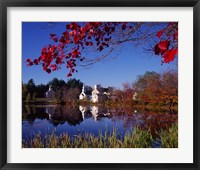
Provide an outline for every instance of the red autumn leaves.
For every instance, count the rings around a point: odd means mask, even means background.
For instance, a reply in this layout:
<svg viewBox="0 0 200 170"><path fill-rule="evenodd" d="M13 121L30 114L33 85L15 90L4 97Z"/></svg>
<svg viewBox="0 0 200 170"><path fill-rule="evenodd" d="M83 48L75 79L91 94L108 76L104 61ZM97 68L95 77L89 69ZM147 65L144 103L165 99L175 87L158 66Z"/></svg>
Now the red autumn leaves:
<svg viewBox="0 0 200 170"><path fill-rule="evenodd" d="M161 30L157 33L157 37L160 38L163 33L163 30Z"/></svg>
<svg viewBox="0 0 200 170"><path fill-rule="evenodd" d="M56 45L50 45L47 47L42 48L41 55L36 59L34 59L33 63L31 59L27 59L26 61L28 66L32 66L33 64L38 65L40 63L42 63L43 69L45 71L48 73L52 73L50 72L55 71L58 69L57 64L61 64L62 62L60 56L58 56L57 49ZM54 65L52 62L55 58L55 61L56 60Z"/></svg>
<svg viewBox="0 0 200 170"><path fill-rule="evenodd" d="M111 39L112 34L115 30L115 26L121 25L123 31L124 29L125 31L127 23L117 22L97 22L79 23L73 22L66 25L66 29L60 38L55 34L50 34L50 39L53 40L53 44L47 46L42 49L41 56L34 60L34 62L30 59L26 60L28 66L36 65L41 64L45 72L49 73L58 70L60 65L65 64L69 71L66 77L71 77L75 70L77 61L83 62L86 58L82 55L82 51L86 48L94 47L97 51L101 51L108 47L109 47L109 43Z"/></svg>
<svg viewBox="0 0 200 170"><path fill-rule="evenodd" d="M161 55L163 59L163 61L161 62L167 63L172 62L175 58L175 57L178 53L178 27L177 23L170 23L165 29L161 30L157 33L157 36L160 40L160 42L155 45L154 50L155 55Z"/></svg>
<svg viewBox="0 0 200 170"><path fill-rule="evenodd" d="M107 48L111 46L113 36L116 34L116 28L122 33L126 31L130 32L133 27L132 23L122 22L96 22L80 23L72 22L66 25L66 29L60 37L55 34L50 34L50 38L53 42L52 44L48 45L41 50L41 54L38 58L33 60L29 59L26 60L28 66L37 65L42 65L44 71L50 73L59 69L62 64L65 64L67 69L69 69L69 73L67 75L69 78L76 70L77 62L84 62L85 58L83 55L83 50L91 48L96 49L96 51L101 52ZM167 27L157 33L157 37L160 41L155 45L154 50L155 55L161 55L164 63L168 63L174 60L175 56L177 55L178 47L177 48L178 34L177 23L170 23Z"/></svg>
<svg viewBox="0 0 200 170"><path fill-rule="evenodd" d="M166 41L162 41L155 45L157 46L154 47L154 51L156 55L162 55L168 50L170 43L169 41L165 40Z"/></svg>
<svg viewBox="0 0 200 170"><path fill-rule="evenodd" d="M173 49L166 51L164 55L163 54L164 62L167 63L173 61L178 52L178 51L177 47L176 49Z"/></svg>

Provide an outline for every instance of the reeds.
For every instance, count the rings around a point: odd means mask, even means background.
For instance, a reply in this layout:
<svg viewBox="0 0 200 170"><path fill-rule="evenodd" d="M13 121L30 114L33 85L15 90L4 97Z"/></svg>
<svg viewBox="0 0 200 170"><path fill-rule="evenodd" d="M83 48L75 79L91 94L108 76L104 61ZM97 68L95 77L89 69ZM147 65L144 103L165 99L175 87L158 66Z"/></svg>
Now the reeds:
<svg viewBox="0 0 200 170"><path fill-rule="evenodd" d="M29 140L23 140L22 143L22 147L25 148L152 148L153 145L152 145L155 140L152 135L150 129L145 130L137 127L136 126L133 130L127 133L123 137L118 133L116 129L114 129L109 133L106 131L103 135L100 131L97 137L92 134L88 133L76 135L72 137L71 137L66 133L67 134L62 134L58 136L54 133L50 134L52 135L46 135L43 139L41 135L42 134L37 134L34 138L28 141ZM165 130L161 130L157 137L155 138L160 138L161 142L160 146L158 147L169 148L177 148L178 146L178 125L177 123Z"/></svg>
<svg viewBox="0 0 200 170"><path fill-rule="evenodd" d="M178 123L173 124L170 128L169 128L166 130L161 130L160 135L160 137L163 149L164 148L178 148Z"/></svg>

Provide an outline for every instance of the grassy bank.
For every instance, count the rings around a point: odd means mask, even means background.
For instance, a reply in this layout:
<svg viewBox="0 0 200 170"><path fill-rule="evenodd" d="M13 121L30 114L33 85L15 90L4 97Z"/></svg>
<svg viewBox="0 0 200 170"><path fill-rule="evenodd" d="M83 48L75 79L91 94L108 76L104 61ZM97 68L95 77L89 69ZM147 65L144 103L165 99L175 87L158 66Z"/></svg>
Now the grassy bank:
<svg viewBox="0 0 200 170"><path fill-rule="evenodd" d="M40 134L37 134L33 139L29 141L23 140L22 144L23 148L152 148L154 144L155 141L159 141L160 143L158 147L167 148L177 148L178 146L178 124L176 123L170 127L157 133L156 137L152 135L150 129L146 130L140 129L136 127L132 132L126 134L122 139L115 129L109 135L106 131L103 135L100 131L98 137L93 136L95 135L89 134L87 133L83 135L79 135L72 137L71 137L67 134L63 134L58 136L54 134L54 133L43 138Z"/></svg>

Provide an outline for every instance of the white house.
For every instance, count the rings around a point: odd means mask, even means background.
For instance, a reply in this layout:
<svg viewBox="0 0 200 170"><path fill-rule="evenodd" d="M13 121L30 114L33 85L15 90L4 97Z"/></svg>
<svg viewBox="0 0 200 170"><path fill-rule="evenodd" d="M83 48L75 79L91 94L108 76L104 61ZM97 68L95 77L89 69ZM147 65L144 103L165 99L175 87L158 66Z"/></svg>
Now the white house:
<svg viewBox="0 0 200 170"><path fill-rule="evenodd" d="M136 91L133 96L133 100L136 101L137 99L137 97L138 95Z"/></svg>
<svg viewBox="0 0 200 170"><path fill-rule="evenodd" d="M95 85L93 90L92 93L91 97L91 101L94 103L98 102L98 97L99 91L97 90L97 86Z"/></svg>
<svg viewBox="0 0 200 170"><path fill-rule="evenodd" d="M45 94L46 98L51 98L55 97L55 92L53 90L51 85L49 85L49 89Z"/></svg>

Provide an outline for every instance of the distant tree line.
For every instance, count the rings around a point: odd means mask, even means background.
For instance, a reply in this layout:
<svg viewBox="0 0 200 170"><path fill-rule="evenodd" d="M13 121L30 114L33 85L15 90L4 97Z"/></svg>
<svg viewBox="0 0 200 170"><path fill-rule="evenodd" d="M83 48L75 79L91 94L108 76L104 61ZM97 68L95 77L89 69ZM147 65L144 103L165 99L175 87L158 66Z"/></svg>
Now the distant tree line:
<svg viewBox="0 0 200 170"><path fill-rule="evenodd" d="M79 95L83 84L80 80L73 79L69 79L66 83L64 80L60 80L56 78L54 78L45 85L43 84L36 85L33 79L31 79L26 83L22 83L22 100L27 102L32 101L33 101L37 98L44 98L46 97L45 94L48 90L49 88L49 86L51 86L55 93L55 99L62 100L72 100L75 96L77 99L77 95Z"/></svg>
<svg viewBox="0 0 200 170"><path fill-rule="evenodd" d="M131 83L123 83L123 89L117 89L113 87L106 92L109 92L109 97L104 101L99 102L105 102L105 104L113 105L115 106L116 104L121 105L131 106L140 105L146 106L147 105L160 106L164 106L170 108L178 105L178 75L177 71L171 70L164 72L160 74L153 71L148 71L143 74L138 76L135 82ZM59 80L55 78L50 81L45 85L44 84L36 85L35 84L33 79L30 79L27 84L23 83L22 86L22 99L27 102L33 101L37 98L45 98L45 93L47 92L50 85L55 93L53 98L62 103L77 103L80 94L82 89L83 84L80 80L74 79L70 79L66 82L63 80ZM105 90L110 88L104 88L100 85L98 85L99 90L103 93ZM92 90L92 87L86 86L91 90Z"/></svg>
<svg viewBox="0 0 200 170"><path fill-rule="evenodd" d="M143 75L139 75L136 80L136 81L131 84L129 83L125 83L123 84L123 88L124 89L120 90L119 89L115 90L116 100L119 103L124 103L127 105L133 104L142 105L149 105L166 106L170 108L178 105L178 75L177 71L173 70L170 70L160 74L153 71L149 72L149 71L145 72Z"/></svg>

